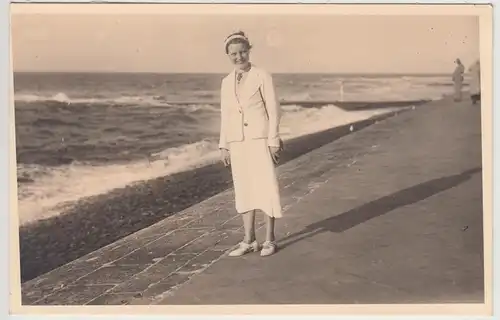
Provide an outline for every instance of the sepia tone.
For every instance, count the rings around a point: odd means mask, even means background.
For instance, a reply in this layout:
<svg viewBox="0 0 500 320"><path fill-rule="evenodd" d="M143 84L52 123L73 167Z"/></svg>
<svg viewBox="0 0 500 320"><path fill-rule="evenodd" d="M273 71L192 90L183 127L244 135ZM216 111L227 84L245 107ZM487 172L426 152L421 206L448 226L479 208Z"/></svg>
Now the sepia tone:
<svg viewBox="0 0 500 320"><path fill-rule="evenodd" d="M293 305L488 304L486 227L484 127L485 93L484 69L490 58L482 49L481 26L479 14L351 15L277 14L201 14L185 12L177 14L35 13L20 9L12 15L12 53L17 173L16 232L21 306L66 306ZM250 42L248 64L230 57L228 35ZM255 234L242 219L256 208ZM233 127L223 126L224 106L230 110ZM278 132L272 132L273 112L280 115ZM240 94L238 72L244 74ZM241 139L227 132L243 132ZM240 126L238 112L246 115ZM224 163L224 149L231 160ZM257 247L245 247L255 240Z"/></svg>

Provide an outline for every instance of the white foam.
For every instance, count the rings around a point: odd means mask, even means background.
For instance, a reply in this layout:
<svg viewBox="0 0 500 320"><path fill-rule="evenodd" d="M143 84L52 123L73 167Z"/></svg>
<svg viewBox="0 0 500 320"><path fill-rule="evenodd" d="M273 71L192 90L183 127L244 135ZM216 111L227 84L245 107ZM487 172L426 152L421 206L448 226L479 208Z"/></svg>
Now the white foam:
<svg viewBox="0 0 500 320"><path fill-rule="evenodd" d="M167 149L157 154L152 156L152 160L147 159L126 164L120 164L95 166L76 164L56 168L49 173L36 179L33 183L24 185L21 192L18 211L21 224L57 215L67 202L72 202L85 197L102 194L114 189L126 186L132 183L180 172L217 161L219 154L216 143L206 141L202 141L179 147Z"/></svg>
<svg viewBox="0 0 500 320"><path fill-rule="evenodd" d="M172 106L156 96L122 96L103 98L82 97L82 98L69 97L69 95L63 92L60 92L54 95L43 95L20 93L16 93L14 98L16 102L58 102L65 103L69 105L74 104L86 104L90 105L95 104L107 104L143 106Z"/></svg>
<svg viewBox="0 0 500 320"><path fill-rule="evenodd" d="M374 116L390 112L400 108L388 108L372 110L350 111L346 111L334 105L327 105L318 109L314 108L304 108L296 105L284 106L284 112L280 127L280 134L285 139L290 139L304 135L318 132L350 123L363 120Z"/></svg>
<svg viewBox="0 0 500 320"><path fill-rule="evenodd" d="M146 156L144 160L123 164L93 166L76 163L71 165L58 167L49 172L39 173L41 169L36 166L22 168L38 175L33 183L22 184L20 189L19 214L21 224L46 218L59 214L64 208L65 203L72 203L82 198L102 194L117 188L121 188L133 183L168 175L192 169L219 161L219 154L217 141L202 140L198 142L164 150L158 153ZM325 130L333 127L368 118L375 115L391 111L392 109L365 111L345 111L333 105L329 105L319 109L305 108L298 106L283 106L284 111L280 129L282 137L285 141L299 136Z"/></svg>

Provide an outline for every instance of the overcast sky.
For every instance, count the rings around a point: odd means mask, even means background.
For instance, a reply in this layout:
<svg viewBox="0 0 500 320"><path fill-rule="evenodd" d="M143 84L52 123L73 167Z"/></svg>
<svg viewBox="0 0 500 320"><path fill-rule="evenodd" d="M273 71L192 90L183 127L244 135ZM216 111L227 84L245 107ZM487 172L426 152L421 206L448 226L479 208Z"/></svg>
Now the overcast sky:
<svg viewBox="0 0 500 320"><path fill-rule="evenodd" d="M224 36L237 29L241 29L247 33L254 46L251 60L272 72L396 73L437 73L450 72L454 69L453 60L459 56L467 67L479 56L479 18L472 16L389 16L267 15L193 15L189 16L173 15L83 15L15 14L12 18L12 51L15 71L75 71L128 72L227 72L230 66L223 47Z"/></svg>

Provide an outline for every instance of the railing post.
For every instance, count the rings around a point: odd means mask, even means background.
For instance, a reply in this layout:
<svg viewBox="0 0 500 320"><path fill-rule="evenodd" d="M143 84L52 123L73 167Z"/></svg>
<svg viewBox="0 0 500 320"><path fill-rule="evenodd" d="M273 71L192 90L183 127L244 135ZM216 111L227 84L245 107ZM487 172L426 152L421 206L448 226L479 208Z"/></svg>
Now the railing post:
<svg viewBox="0 0 500 320"><path fill-rule="evenodd" d="M340 101L344 101L344 81L342 80L340 80L340 89L339 87L340 93Z"/></svg>

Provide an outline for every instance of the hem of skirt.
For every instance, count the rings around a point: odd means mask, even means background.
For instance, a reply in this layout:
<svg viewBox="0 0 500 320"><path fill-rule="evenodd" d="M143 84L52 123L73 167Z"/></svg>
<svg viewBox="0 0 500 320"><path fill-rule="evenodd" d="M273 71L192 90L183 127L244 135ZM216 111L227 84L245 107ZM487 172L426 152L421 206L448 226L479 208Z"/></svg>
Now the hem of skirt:
<svg viewBox="0 0 500 320"><path fill-rule="evenodd" d="M278 210L278 215L272 215L267 212L267 210L260 208L250 208L252 209L240 210L237 209L238 214L243 214L249 211L256 210L260 210L265 214L270 217L275 218L281 218L283 217L282 210ZM273 212L274 214L274 211Z"/></svg>

